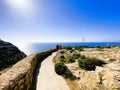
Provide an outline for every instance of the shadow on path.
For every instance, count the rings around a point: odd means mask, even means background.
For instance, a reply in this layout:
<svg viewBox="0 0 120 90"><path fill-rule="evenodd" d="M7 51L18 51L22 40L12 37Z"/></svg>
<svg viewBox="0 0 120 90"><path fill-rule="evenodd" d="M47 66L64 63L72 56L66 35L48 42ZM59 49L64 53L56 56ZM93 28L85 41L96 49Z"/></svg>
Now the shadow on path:
<svg viewBox="0 0 120 90"><path fill-rule="evenodd" d="M33 79L32 83L31 88L30 90L36 90L37 84L37 79L38 75L40 72L41 65L42 61L43 61L49 56L53 54L51 54L47 55L47 56L43 58L38 60L38 65L37 63L36 68L34 72Z"/></svg>

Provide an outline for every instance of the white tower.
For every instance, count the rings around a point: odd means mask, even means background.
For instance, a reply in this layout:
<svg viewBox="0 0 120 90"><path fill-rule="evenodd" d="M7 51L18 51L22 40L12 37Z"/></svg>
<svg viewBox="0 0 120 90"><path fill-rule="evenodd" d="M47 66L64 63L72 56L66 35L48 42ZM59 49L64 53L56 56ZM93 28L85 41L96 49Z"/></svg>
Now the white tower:
<svg viewBox="0 0 120 90"><path fill-rule="evenodd" d="M82 41L83 43L85 41L83 36Z"/></svg>

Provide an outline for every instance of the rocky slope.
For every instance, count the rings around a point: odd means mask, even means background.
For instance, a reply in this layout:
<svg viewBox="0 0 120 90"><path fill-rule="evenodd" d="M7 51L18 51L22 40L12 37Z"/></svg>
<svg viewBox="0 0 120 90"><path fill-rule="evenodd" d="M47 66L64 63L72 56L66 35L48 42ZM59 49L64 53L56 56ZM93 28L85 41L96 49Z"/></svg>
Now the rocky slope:
<svg viewBox="0 0 120 90"><path fill-rule="evenodd" d="M75 81L77 82L80 88L80 90L120 90L120 48L118 47L114 47L112 48L108 48L110 49L104 48L103 50L99 51L95 48L87 48L83 50L85 51L79 52L75 50L73 53L77 52L78 53L81 55L83 55L87 57L93 57L98 58L103 60L108 63L103 66L104 67L97 66L95 70L91 71L84 70L80 68L79 68L77 59L74 63L69 63L65 65L70 69L70 71L78 78ZM69 56L67 54L71 55L70 51L67 50L66 52L66 49L62 55L67 56L65 55ZM58 52L57 57L61 57L60 52Z"/></svg>
<svg viewBox="0 0 120 90"><path fill-rule="evenodd" d="M0 40L0 70L1 70L7 67L11 66L11 65L16 63L25 57L26 57L26 54L21 51L15 46L12 44L11 43Z"/></svg>

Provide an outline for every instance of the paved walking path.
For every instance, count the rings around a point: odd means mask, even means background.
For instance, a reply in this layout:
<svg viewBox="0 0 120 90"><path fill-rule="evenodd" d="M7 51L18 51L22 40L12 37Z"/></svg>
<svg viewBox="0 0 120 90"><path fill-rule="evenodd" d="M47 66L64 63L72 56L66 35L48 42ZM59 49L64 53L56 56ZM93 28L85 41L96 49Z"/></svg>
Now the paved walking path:
<svg viewBox="0 0 120 90"><path fill-rule="evenodd" d="M65 80L60 76L59 76L55 73L53 59L56 54L56 52L54 53L50 56L45 59L41 64L41 65L38 76L37 81L37 85L36 90L70 90Z"/></svg>

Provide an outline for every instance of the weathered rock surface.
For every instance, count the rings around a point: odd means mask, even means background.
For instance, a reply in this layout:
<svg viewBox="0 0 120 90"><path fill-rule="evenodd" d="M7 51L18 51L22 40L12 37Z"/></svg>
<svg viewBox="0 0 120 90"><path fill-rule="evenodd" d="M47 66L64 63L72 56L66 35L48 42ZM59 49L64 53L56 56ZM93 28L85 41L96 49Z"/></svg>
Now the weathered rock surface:
<svg viewBox="0 0 120 90"><path fill-rule="evenodd" d="M120 60L120 48L118 47L114 47L109 49L105 48L101 51L96 50L96 48L88 48L83 51L79 54L84 55L87 57L93 57L101 59L107 62L112 62L116 60Z"/></svg>
<svg viewBox="0 0 120 90"><path fill-rule="evenodd" d="M81 52L77 52L87 57L93 57L98 58L103 60L108 63L103 66L104 67L97 66L95 70L94 71L90 71L84 70L80 68L79 68L77 59L76 62L67 64L66 65L69 69L77 78L77 80L76 80L80 88L80 90L120 90L120 48L118 47L115 47L111 48L105 48L101 51L96 50L96 48L87 48L83 51ZM68 52L70 53L69 56L71 54L68 50L67 54ZM66 55L66 54L67 53L63 54ZM58 54L57 54L57 55L61 56Z"/></svg>
<svg viewBox="0 0 120 90"><path fill-rule="evenodd" d="M42 62L44 59L45 58L50 55L52 55L50 54L56 51L56 49L50 49L50 50L38 53L33 54L28 56L25 58L21 60L12 66L12 68L11 68L6 72L1 75L0 76L0 90L36 90L33 84L35 84L35 81L34 81L36 77L33 77L37 74L34 74L39 72L36 72L36 67L37 69L38 62ZM49 84L51 83L49 82L48 82ZM41 90L41 89L42 88L38 89ZM47 76L47 71L46 74ZM47 66L49 66L48 64ZM51 60L52 62L52 59Z"/></svg>
<svg viewBox="0 0 120 90"><path fill-rule="evenodd" d="M0 40L0 70L9 66L16 63L26 57L26 54L21 51L15 46L12 44L11 43Z"/></svg>

